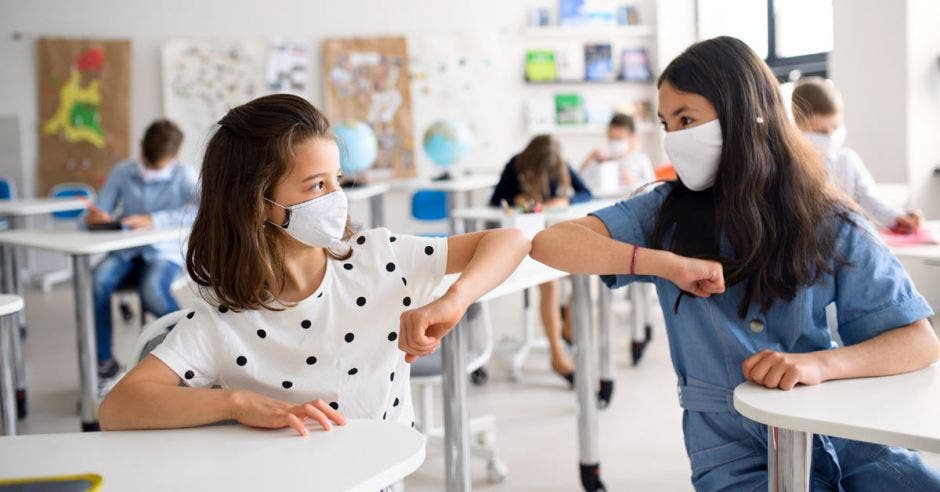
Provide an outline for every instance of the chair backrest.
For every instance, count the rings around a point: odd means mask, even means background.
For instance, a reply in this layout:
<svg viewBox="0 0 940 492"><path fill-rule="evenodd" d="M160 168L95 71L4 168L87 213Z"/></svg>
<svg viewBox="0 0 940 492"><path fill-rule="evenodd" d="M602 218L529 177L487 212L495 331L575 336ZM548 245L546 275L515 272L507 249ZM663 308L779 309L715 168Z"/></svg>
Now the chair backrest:
<svg viewBox="0 0 940 492"><path fill-rule="evenodd" d="M654 172L656 180L660 181L664 180L668 181L677 179L677 174L672 164L665 164L656 168L655 168Z"/></svg>
<svg viewBox="0 0 940 492"><path fill-rule="evenodd" d="M443 191L425 190L419 190L413 194L411 204L411 214L416 220L425 221L437 221L446 219L448 216L447 197L447 193Z"/></svg>
<svg viewBox="0 0 940 492"><path fill-rule="evenodd" d="M146 325L142 330L136 342L133 354L137 359L137 363L141 360L163 341L167 334L181 319L191 311L187 310L179 310L167 314Z"/></svg>
<svg viewBox="0 0 940 492"><path fill-rule="evenodd" d="M70 198L81 197L93 202L95 196L94 188L84 183L63 183L54 186L50 191L49 196L53 198ZM55 219L62 220L73 220L78 218L83 213L84 209L77 209L75 210L55 212L51 214Z"/></svg>
<svg viewBox="0 0 940 492"><path fill-rule="evenodd" d="M7 200L11 199L16 198L16 191L14 182L12 178L7 176L0 176L0 199Z"/></svg>

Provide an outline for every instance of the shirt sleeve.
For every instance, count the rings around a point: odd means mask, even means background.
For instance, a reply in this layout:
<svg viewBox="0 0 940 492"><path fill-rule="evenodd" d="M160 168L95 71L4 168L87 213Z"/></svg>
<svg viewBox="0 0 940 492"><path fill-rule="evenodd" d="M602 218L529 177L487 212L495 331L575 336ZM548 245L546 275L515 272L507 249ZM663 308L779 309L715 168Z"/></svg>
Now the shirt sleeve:
<svg viewBox="0 0 940 492"><path fill-rule="evenodd" d="M612 239L629 244L645 247L650 245L657 214L671 187L667 185L660 185L648 192L591 213L590 215L600 219L607 229ZM615 288L624 286L636 281L651 282L653 278L648 276L616 274L618 275L601 275L601 279L608 287ZM624 258L624 264L631 262L631 258Z"/></svg>
<svg viewBox="0 0 940 492"><path fill-rule="evenodd" d="M510 206L514 206L515 198L520 193L520 187L518 179L518 174L515 168L515 157L506 164L499 180L490 199L490 206L497 207L501 205L501 201L505 200Z"/></svg>
<svg viewBox="0 0 940 492"><path fill-rule="evenodd" d="M846 151L840 157L843 161L843 165L854 185L855 196L853 197L862 209L867 213L880 225L886 227L892 227L899 216L903 215L903 211L887 203L877 195L877 188L873 178L858 155L851 151Z"/></svg>
<svg viewBox="0 0 940 492"><path fill-rule="evenodd" d="M402 272L403 280L408 291L412 294L414 307L430 302L436 289L441 282L446 272L448 245L446 237L426 237L406 235L392 235L391 247Z"/></svg>
<svg viewBox="0 0 940 492"><path fill-rule="evenodd" d="M835 267L835 297L840 337L848 345L862 342L894 328L901 327L930 316L934 313L924 298L917 291L906 271L881 239L867 226L867 222L856 216L852 219L859 225L843 223L836 252L847 264Z"/></svg>
<svg viewBox="0 0 940 492"><path fill-rule="evenodd" d="M570 199L570 203L580 203L588 201L592 198L592 194L576 171L569 165L568 170L573 193Z"/></svg>
<svg viewBox="0 0 940 492"><path fill-rule="evenodd" d="M180 178L176 184L178 196L183 197L184 203L179 207L172 209L163 210L151 213L151 216L154 226L158 228L181 227L190 226L194 221L198 207L199 196L197 180L194 175L194 172L187 166L180 164Z"/></svg>
<svg viewBox="0 0 940 492"><path fill-rule="evenodd" d="M154 349L151 353L169 367L187 385L193 387L204 387L214 385L218 379L218 372L215 362L215 352L212 348L219 345L213 341L217 320L204 302L199 302L194 310L190 311L170 332L162 343Z"/></svg>
<svg viewBox="0 0 940 492"><path fill-rule="evenodd" d="M127 180L127 175L126 168L130 161L123 161L114 166L109 174L104 184L97 194L94 204L98 209L113 216L121 200L121 191L126 184ZM90 209L86 209L81 215L78 221L79 227L83 228L87 228L85 219Z"/></svg>

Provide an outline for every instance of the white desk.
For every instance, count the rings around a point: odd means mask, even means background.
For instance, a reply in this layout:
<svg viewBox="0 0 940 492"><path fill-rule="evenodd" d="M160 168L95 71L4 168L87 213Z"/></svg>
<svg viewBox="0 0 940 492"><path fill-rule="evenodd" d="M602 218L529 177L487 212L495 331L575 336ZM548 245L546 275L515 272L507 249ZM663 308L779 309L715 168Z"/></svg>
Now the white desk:
<svg viewBox="0 0 940 492"><path fill-rule="evenodd" d="M13 351L13 332L18 330L14 321L16 313L22 311L24 304L23 299L16 295L0 295L0 414L2 414L2 434L7 435L12 435L16 433L17 409L15 391Z"/></svg>
<svg viewBox="0 0 940 492"><path fill-rule="evenodd" d="M82 392L81 409L83 430L97 430L97 363L95 339L93 294L94 290L90 259L90 255L115 251L184 238L188 233L188 229L171 229L126 231L104 231L64 230L43 231L25 230L0 231L0 248L4 253L4 292L13 292L10 277L14 276L10 249L14 247L26 247L47 250L71 256L72 260L77 330L80 377ZM22 358L20 354L17 364L22 367ZM18 337L18 330L14 330L14 338Z"/></svg>
<svg viewBox="0 0 940 492"><path fill-rule="evenodd" d="M585 217L590 213L614 204L616 200L598 199L562 207L544 209L542 213L546 220L546 225L550 226L563 221ZM479 228L480 221L503 222L508 215L500 207L462 207L454 209L451 217L465 221L467 228Z"/></svg>
<svg viewBox="0 0 940 492"><path fill-rule="evenodd" d="M768 475L769 483L776 483L783 490L809 490L813 433L940 453L940 421L937 417L940 406L940 366L934 365L919 371L895 376L831 381L814 386L799 386L790 391L769 389L750 383L740 384L734 391L734 408L746 417L769 426Z"/></svg>
<svg viewBox="0 0 940 492"><path fill-rule="evenodd" d="M370 228L375 228L380 227L386 224L384 212L384 200L383 195L392 187L387 183L375 183L373 184L363 184L353 187L343 188L344 192L349 202L369 200L370 212Z"/></svg>
<svg viewBox="0 0 940 492"><path fill-rule="evenodd" d="M918 290L926 299L935 312L940 313L940 245L924 245L917 246L891 247L892 251L908 272ZM940 239L940 221L931 221L924 225L933 232L934 237Z"/></svg>
<svg viewBox="0 0 940 492"><path fill-rule="evenodd" d="M469 437L467 398L466 350L462 343L460 333L462 322L460 322L448 336L444 337L441 344L443 367L443 402L445 442L446 491L451 492L461 492L470 490ZM524 290L549 281L565 277L567 273L548 267L527 257L508 279L476 301L482 302ZM435 292L437 296L442 295L456 279L458 275L448 275Z"/></svg>
<svg viewBox="0 0 940 492"><path fill-rule="evenodd" d="M416 431L398 424L369 420L351 420L347 425L328 432L313 430L307 438L300 437L291 429L267 430L229 425L173 430L132 431L33 435L0 438L0 479L95 473L103 478L103 489L114 491L155 491L178 490L223 491L296 490L375 492L404 478L420 466L425 456L425 438Z"/></svg>
<svg viewBox="0 0 940 492"><path fill-rule="evenodd" d="M34 215L41 215L50 213L77 210L84 210L87 206L87 201L82 199L52 198L22 198L18 199L0 200L0 216L7 217L22 217Z"/></svg>
<svg viewBox="0 0 940 492"><path fill-rule="evenodd" d="M410 178L390 181L391 188L398 191L411 192L422 190L442 191L447 193L447 203L449 219L449 225L452 233L457 231L456 222L453 213L457 206L455 193L465 193L464 206L472 207L472 192L477 190L491 188L499 182L499 176L495 174L479 174L477 175L458 175L446 180L435 180L428 178Z"/></svg>

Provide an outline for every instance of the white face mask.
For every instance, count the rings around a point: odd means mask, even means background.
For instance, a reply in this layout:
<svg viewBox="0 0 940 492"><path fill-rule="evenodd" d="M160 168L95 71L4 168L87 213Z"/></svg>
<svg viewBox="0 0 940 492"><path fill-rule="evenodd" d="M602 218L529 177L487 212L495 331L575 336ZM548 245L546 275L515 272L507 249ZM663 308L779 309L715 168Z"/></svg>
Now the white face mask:
<svg viewBox="0 0 940 492"><path fill-rule="evenodd" d="M627 140L612 139L608 141L608 153L610 158L618 158L626 156L630 150L630 144Z"/></svg>
<svg viewBox="0 0 940 492"><path fill-rule="evenodd" d="M158 181L164 181L169 180L174 170L177 165L177 161L174 161L160 169L155 169L147 167L140 161L137 162L139 172L144 182L148 183Z"/></svg>
<svg viewBox="0 0 940 492"><path fill-rule="evenodd" d="M332 248L341 242L344 234L347 218L348 204L346 195L341 191L335 191L325 195L288 207L282 205L267 198L265 200L285 210L285 218L283 224L274 224L282 228L297 241L312 247Z"/></svg>
<svg viewBox="0 0 940 492"><path fill-rule="evenodd" d="M839 150L843 147L847 133L844 126L840 126L831 133L807 132L803 134L817 149L823 156L828 157L835 156Z"/></svg>
<svg viewBox="0 0 940 492"><path fill-rule="evenodd" d="M677 174L685 186L694 191L701 191L713 185L719 164L723 141L719 120L715 119L692 128L666 132L664 144L666 152L673 164Z"/></svg>

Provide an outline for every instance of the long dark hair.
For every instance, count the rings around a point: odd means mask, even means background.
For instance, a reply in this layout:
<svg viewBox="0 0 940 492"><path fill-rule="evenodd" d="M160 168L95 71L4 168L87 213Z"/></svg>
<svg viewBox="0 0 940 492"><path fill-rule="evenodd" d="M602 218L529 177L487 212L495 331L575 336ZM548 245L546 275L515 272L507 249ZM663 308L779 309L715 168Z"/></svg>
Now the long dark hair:
<svg viewBox="0 0 940 492"><path fill-rule="evenodd" d="M560 196L566 196L571 188L570 178L565 160L561 153L561 149L559 141L551 135L543 134L533 137L526 147L515 159L515 168L519 175L519 180L523 193L532 198L543 200L547 200ZM555 197L551 191L551 182L556 184Z"/></svg>
<svg viewBox="0 0 940 492"><path fill-rule="evenodd" d="M190 235L185 267L193 281L202 287L200 294L210 302L234 310L266 308L279 311L284 303L274 303L285 284L285 243L292 239L279 227L266 225L265 198L271 198L274 187L289 171L295 147L311 138L334 139L328 119L305 99L287 94L277 94L258 98L232 109L218 122L219 127L208 142L201 173L202 188L199 210ZM352 234L347 222L346 239ZM329 250L330 256L344 258L339 256Z"/></svg>
<svg viewBox="0 0 940 492"><path fill-rule="evenodd" d="M720 37L693 44L670 63L659 78L658 86L667 81L680 91L701 95L711 103L717 112L723 138L720 160L713 187L701 192L691 191L679 181L668 185L672 187L658 215L653 236L653 247L662 248L667 233L672 232L671 250L685 256L718 259L723 263L727 285L747 282L738 315L745 318L751 302L757 302L764 313L778 300L793 300L799 288L814 284L824 275L834 272L835 249L840 218L850 222L852 206L830 187L820 157L787 117L776 79L766 65L744 42L730 37ZM722 236L728 239L733 250L733 258L719 258L719 247Z"/></svg>

